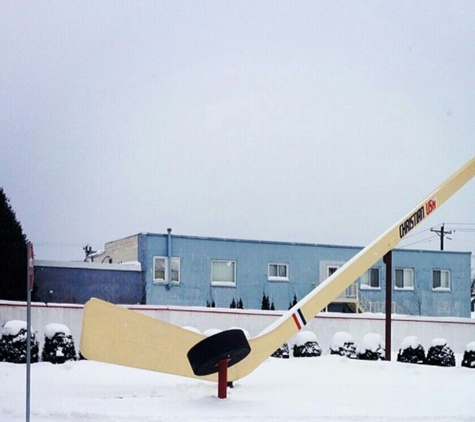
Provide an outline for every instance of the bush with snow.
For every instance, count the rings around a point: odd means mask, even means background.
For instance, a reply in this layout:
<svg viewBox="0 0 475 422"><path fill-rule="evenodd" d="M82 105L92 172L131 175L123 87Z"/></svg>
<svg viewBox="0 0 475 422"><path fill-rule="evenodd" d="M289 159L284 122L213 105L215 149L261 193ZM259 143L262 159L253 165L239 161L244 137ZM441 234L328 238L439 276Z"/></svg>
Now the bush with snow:
<svg viewBox="0 0 475 422"><path fill-rule="evenodd" d="M356 351L356 346L353 338L350 333L346 332L338 332L334 334L331 343L330 350L330 354L336 354L341 356L345 356L349 358L357 358Z"/></svg>
<svg viewBox="0 0 475 422"><path fill-rule="evenodd" d="M293 357L319 357L322 353L321 348L320 348L316 334L310 331L302 331L297 334L295 338L295 342L293 348Z"/></svg>
<svg viewBox="0 0 475 422"><path fill-rule="evenodd" d="M475 342L470 342L466 347L464 353L462 363L461 365L464 367L471 368L475 368Z"/></svg>
<svg viewBox="0 0 475 422"><path fill-rule="evenodd" d="M13 320L5 323L3 327L0 342L0 361L4 361L12 363L26 363L27 359L27 323L24 321ZM31 331L30 346L30 358L32 363L38 362L38 354L39 346L34 332L30 327Z"/></svg>
<svg viewBox="0 0 475 422"><path fill-rule="evenodd" d="M385 344L383 339L381 335L377 333L367 333L363 338L361 347L358 350L357 355L358 359L363 360L384 360L385 356Z"/></svg>
<svg viewBox="0 0 475 422"><path fill-rule="evenodd" d="M437 338L432 340L431 344L428 350L427 355L426 363L430 365L441 366L455 366L455 357L454 353L447 343L445 339L441 338Z"/></svg>
<svg viewBox="0 0 475 422"><path fill-rule="evenodd" d="M272 357L279 358L288 359L290 355L289 352L289 348L288 343L285 343L275 351L271 356Z"/></svg>
<svg viewBox="0 0 475 422"><path fill-rule="evenodd" d="M66 362L64 361L76 360L76 351L73 338L68 327L62 324L48 324L44 330L45 335L42 353L42 360L56 364Z"/></svg>
<svg viewBox="0 0 475 422"><path fill-rule="evenodd" d="M397 361L405 363L409 363L424 364L426 359L425 358L425 351L423 347L416 336L408 336L401 342L397 357Z"/></svg>

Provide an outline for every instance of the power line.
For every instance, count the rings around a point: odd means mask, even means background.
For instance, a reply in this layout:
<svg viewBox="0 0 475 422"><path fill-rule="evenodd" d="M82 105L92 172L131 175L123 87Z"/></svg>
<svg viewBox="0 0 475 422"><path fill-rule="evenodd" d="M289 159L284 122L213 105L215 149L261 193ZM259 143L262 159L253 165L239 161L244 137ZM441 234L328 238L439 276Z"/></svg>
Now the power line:
<svg viewBox="0 0 475 422"><path fill-rule="evenodd" d="M432 235L432 236L416 241L412 243L401 246L400 249L403 249L416 244L423 243L428 243L433 241L431 240L435 238L435 235Z"/></svg>
<svg viewBox="0 0 475 422"><path fill-rule="evenodd" d="M426 230L421 230L421 231L410 234L405 236L404 239L404 240L417 236L419 236L426 232L430 231L430 229L424 229Z"/></svg>

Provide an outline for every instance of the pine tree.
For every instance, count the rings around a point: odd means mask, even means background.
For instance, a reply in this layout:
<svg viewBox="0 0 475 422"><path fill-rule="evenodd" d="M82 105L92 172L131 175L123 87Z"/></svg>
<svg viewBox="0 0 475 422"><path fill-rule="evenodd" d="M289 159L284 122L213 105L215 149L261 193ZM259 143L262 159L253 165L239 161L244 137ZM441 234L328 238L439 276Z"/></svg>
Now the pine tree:
<svg viewBox="0 0 475 422"><path fill-rule="evenodd" d="M215 302L213 299L212 302L207 301L206 303L206 307L210 307L214 308L216 305L215 306Z"/></svg>
<svg viewBox="0 0 475 422"><path fill-rule="evenodd" d="M23 233L21 225L17 220L14 212L10 205L10 201L6 196L2 187L0 187L0 272L0 299L13 300L26 300L27 254L27 248L26 237Z"/></svg>
<svg viewBox="0 0 475 422"><path fill-rule="evenodd" d="M234 298L233 298L231 303L230 306L231 309L235 309L236 307L236 302Z"/></svg>
<svg viewBox="0 0 475 422"><path fill-rule="evenodd" d="M239 309L244 309L243 300L240 298L238 302L237 307Z"/></svg>
<svg viewBox="0 0 475 422"><path fill-rule="evenodd" d="M270 304L269 297L264 294L262 300L261 306L261 310L270 310Z"/></svg>

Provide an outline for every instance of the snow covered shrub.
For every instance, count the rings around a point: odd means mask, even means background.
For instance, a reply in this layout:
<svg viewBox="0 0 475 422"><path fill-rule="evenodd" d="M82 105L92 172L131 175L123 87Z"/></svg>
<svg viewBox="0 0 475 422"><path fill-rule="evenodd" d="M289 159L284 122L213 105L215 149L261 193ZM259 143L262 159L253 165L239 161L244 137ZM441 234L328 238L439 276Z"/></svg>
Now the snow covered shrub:
<svg viewBox="0 0 475 422"><path fill-rule="evenodd" d="M385 354L385 346L384 341L381 335L377 333L367 333L363 338L361 347L358 350L357 355L358 359L363 360L384 360Z"/></svg>
<svg viewBox="0 0 475 422"><path fill-rule="evenodd" d="M13 363L26 363L27 359L27 323L24 321L13 320L5 323L3 327L0 343L0 350L1 360ZM39 348L35 333L31 331L30 348L31 363L38 362L38 352Z"/></svg>
<svg viewBox="0 0 475 422"><path fill-rule="evenodd" d="M302 331L297 334L295 338L295 342L293 348L293 357L316 357L320 356L322 352L320 347L318 341L316 334L310 331Z"/></svg>
<svg viewBox="0 0 475 422"><path fill-rule="evenodd" d="M397 357L397 362L424 364L425 362L425 352L423 347L416 336L408 336L401 342Z"/></svg>
<svg viewBox="0 0 475 422"><path fill-rule="evenodd" d="M271 357L287 359L289 358L289 348L288 343L284 343L281 347L276 350L271 356Z"/></svg>
<svg viewBox="0 0 475 422"><path fill-rule="evenodd" d="M336 354L341 356L345 356L349 358L357 358L356 351L356 346L353 337L347 332L338 332L334 334L331 343L330 350L330 354Z"/></svg>
<svg viewBox="0 0 475 422"><path fill-rule="evenodd" d="M446 340L442 338L437 338L432 340L431 345L428 350L427 355L426 363L430 365L443 366L455 366L455 358L454 353L448 345Z"/></svg>
<svg viewBox="0 0 475 422"><path fill-rule="evenodd" d="M63 363L70 360L76 360L76 353L74 341L70 332L69 328L61 324L48 324L44 330L45 335L44 344L42 352L42 360L56 364Z"/></svg>
<svg viewBox="0 0 475 422"><path fill-rule="evenodd" d="M472 342L468 344L467 345L464 352L462 363L461 365L464 367L471 368L475 368L475 342Z"/></svg>

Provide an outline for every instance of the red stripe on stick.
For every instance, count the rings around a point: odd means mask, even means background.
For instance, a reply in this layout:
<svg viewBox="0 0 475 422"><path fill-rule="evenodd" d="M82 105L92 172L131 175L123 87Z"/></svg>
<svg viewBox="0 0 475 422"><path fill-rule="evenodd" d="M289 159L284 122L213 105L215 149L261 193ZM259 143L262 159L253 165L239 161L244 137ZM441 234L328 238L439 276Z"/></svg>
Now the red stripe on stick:
<svg viewBox="0 0 475 422"><path fill-rule="evenodd" d="M303 327L302 326L296 314L294 314L296 313L292 314L292 317L296 325L299 330Z"/></svg>

